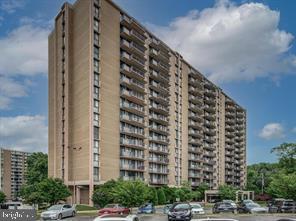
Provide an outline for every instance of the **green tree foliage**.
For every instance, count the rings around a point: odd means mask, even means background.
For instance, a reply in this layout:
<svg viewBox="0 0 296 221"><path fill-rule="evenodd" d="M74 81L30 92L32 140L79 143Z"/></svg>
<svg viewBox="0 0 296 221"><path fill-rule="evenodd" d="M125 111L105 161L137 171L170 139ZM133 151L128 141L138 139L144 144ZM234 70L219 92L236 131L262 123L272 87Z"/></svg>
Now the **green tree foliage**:
<svg viewBox="0 0 296 221"><path fill-rule="evenodd" d="M296 200L296 173L290 174L279 173L279 174L274 175L270 184L268 187L267 192L272 196L278 198L283 198Z"/></svg>
<svg viewBox="0 0 296 221"><path fill-rule="evenodd" d="M97 205L101 208L110 203L114 202L114 199L112 194L113 190L113 189L116 185L116 181L115 180L111 180L109 181L96 187L92 197L92 199L95 205Z"/></svg>
<svg viewBox="0 0 296 221"><path fill-rule="evenodd" d="M183 182L181 187L176 189L176 194L177 198L181 199L179 200L182 201L191 201L193 198L193 194L190 184L187 182Z"/></svg>
<svg viewBox="0 0 296 221"><path fill-rule="evenodd" d="M157 192L158 194L158 204L163 205L166 203L166 196L164 192L163 188L159 188Z"/></svg>
<svg viewBox="0 0 296 221"><path fill-rule="evenodd" d="M52 205L55 204L60 201L64 201L67 197L71 196L71 193L67 186L63 183L63 181L57 178L48 178L46 179L45 179L38 184L38 190L39 192L46 202Z"/></svg>
<svg viewBox="0 0 296 221"><path fill-rule="evenodd" d="M228 185L221 185L221 187L220 185L218 189L219 191L219 195L220 199L224 200L228 199L229 200L235 200L236 198L236 193L237 189L232 186Z"/></svg>
<svg viewBox="0 0 296 221"><path fill-rule="evenodd" d="M124 205L124 206L131 207L139 206L146 202L149 198L149 192L150 194L149 188L147 184L140 180L130 181L124 181L120 180L116 183L118 184L113 188L113 192L112 192L115 202L118 202Z"/></svg>
<svg viewBox="0 0 296 221"><path fill-rule="evenodd" d="M263 185L263 190L265 194L266 192L266 187L270 184L272 175L278 173L279 169L277 163L258 163L260 164L255 164L247 167L247 184L246 189L249 190L253 191L257 194L261 193L262 187L262 183Z"/></svg>
<svg viewBox="0 0 296 221"><path fill-rule="evenodd" d="M197 187L196 190L197 191L200 193L200 198L198 199L204 199L205 197L205 191L210 189L208 184L204 183L201 183L203 184L199 184L201 185Z"/></svg>
<svg viewBox="0 0 296 221"><path fill-rule="evenodd" d="M150 196L148 201L152 202L154 205L158 205L159 204L158 199L158 192L156 188L150 188L149 193L150 191L149 196Z"/></svg>
<svg viewBox="0 0 296 221"><path fill-rule="evenodd" d="M295 173L296 171L296 143L284 143L272 149L272 153L276 153L279 158L279 167L284 170L285 170L286 173Z"/></svg>
<svg viewBox="0 0 296 221"><path fill-rule="evenodd" d="M27 184L31 185L32 184L38 183L42 181L48 177L48 155L40 152L36 153L34 153L28 157L27 162L28 165L27 170L26 181L27 179Z"/></svg>
<svg viewBox="0 0 296 221"><path fill-rule="evenodd" d="M51 205L55 204L60 201L64 201L67 197L71 196L71 193L67 186L63 184L62 180L55 178L47 178L38 183L33 184L35 185L25 185L21 190L20 196L21 194L22 198L24 198L26 202L32 204L36 204L47 203Z"/></svg>
<svg viewBox="0 0 296 221"><path fill-rule="evenodd" d="M6 196L4 192L0 191L0 204L4 203L6 200Z"/></svg>

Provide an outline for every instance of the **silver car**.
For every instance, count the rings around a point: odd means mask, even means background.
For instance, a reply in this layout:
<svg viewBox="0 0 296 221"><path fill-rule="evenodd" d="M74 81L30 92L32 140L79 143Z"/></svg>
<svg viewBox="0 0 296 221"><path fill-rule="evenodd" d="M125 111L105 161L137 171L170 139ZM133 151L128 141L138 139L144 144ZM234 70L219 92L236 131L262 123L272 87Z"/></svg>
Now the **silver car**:
<svg viewBox="0 0 296 221"><path fill-rule="evenodd" d="M62 218L69 217L73 217L76 215L76 211L75 208L68 204L60 204L58 205L54 205L50 207L44 212L41 213L41 219L44 220L61 220Z"/></svg>

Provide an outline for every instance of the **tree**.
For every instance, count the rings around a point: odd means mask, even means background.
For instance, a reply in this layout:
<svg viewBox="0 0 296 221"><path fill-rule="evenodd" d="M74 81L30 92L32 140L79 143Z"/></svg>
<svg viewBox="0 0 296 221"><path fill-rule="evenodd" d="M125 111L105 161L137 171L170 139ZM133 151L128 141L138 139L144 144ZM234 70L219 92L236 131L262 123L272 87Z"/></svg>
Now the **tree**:
<svg viewBox="0 0 296 221"><path fill-rule="evenodd" d="M38 190L41 195L45 201L46 202L52 205L57 203L60 201L65 201L66 198L72 195L71 194L71 193L67 186L65 185L61 179L55 178L47 178L39 183L38 186Z"/></svg>
<svg viewBox="0 0 296 221"><path fill-rule="evenodd" d="M236 191L237 191L233 186L227 185L221 185L221 187L220 185L218 189L219 191L219 195L220 199L224 200L228 199L226 200L235 200L236 198Z"/></svg>
<svg viewBox="0 0 296 221"><path fill-rule="evenodd" d="M202 200L203 199L205 198L205 191L210 189L208 184L204 183L201 183L196 189L196 191L200 192L200 196Z"/></svg>
<svg viewBox="0 0 296 221"><path fill-rule="evenodd" d="M273 148L271 152L274 153L276 153L279 158L279 166L280 168L285 170L288 173L295 173L296 171L296 143L284 143L279 146Z"/></svg>
<svg viewBox="0 0 296 221"><path fill-rule="evenodd" d="M296 173L290 174L278 173L272 177L272 180L267 190L268 193L274 197L279 198L284 198L296 200Z"/></svg>
<svg viewBox="0 0 296 221"><path fill-rule="evenodd" d="M4 192L0 191L0 204L4 203L6 200L6 196Z"/></svg>
<svg viewBox="0 0 296 221"><path fill-rule="evenodd" d="M156 188L152 187L150 188L149 201L151 202L155 205L158 205L159 201L158 203L158 193Z"/></svg>
<svg viewBox="0 0 296 221"><path fill-rule="evenodd" d="M26 180L27 184L31 185L32 184L38 183L42 181L48 177L48 155L40 152L36 153L34 153L28 157L27 162L28 165L27 169Z"/></svg>
<svg viewBox="0 0 296 221"><path fill-rule="evenodd" d="M112 203L114 202L114 198L112 194L113 190L113 189L116 185L116 181L114 180L110 180L103 184L96 187L92 197L93 202L101 208L110 203Z"/></svg>
<svg viewBox="0 0 296 221"><path fill-rule="evenodd" d="M271 178L273 174L278 173L279 169L279 167L277 163L258 163L260 164L256 164L248 166L247 171L247 184L246 189L252 191L253 191L257 194L258 194L262 192L262 185L263 187L263 193L266 193L266 188L269 184L271 182Z"/></svg>
<svg viewBox="0 0 296 221"><path fill-rule="evenodd" d="M25 202L29 204L38 205L46 201L44 199L42 194L40 193L38 184L33 184L35 185L24 185L21 189L20 194L23 199L25 199Z"/></svg>
<svg viewBox="0 0 296 221"><path fill-rule="evenodd" d="M166 202L166 197L163 189L161 188L159 188L157 192L158 194L158 204L160 205L164 205Z"/></svg>
<svg viewBox="0 0 296 221"><path fill-rule="evenodd" d="M147 184L140 180L130 181L125 181L119 180L113 190L112 194L114 198L115 202L121 203L125 206L130 207L137 207L141 205L146 202L149 198L149 188Z"/></svg>

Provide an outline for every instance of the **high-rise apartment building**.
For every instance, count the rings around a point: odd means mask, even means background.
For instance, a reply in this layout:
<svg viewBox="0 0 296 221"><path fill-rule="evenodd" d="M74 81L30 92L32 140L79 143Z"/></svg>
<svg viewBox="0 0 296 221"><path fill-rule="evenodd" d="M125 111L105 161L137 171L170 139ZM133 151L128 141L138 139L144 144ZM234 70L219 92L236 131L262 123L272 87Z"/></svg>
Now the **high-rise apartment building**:
<svg viewBox="0 0 296 221"><path fill-rule="evenodd" d="M49 175L62 178L75 194L75 201L81 203L89 203L94 186L111 179L121 178L126 180L141 179L152 185L165 185L178 186L184 181L189 181L194 188L204 182L214 189L225 183L240 187L245 186L246 172L246 111L209 80L183 59L181 55L170 48L110 0L78 0L72 5L65 2L55 20L55 27L49 38Z"/></svg>
<svg viewBox="0 0 296 221"><path fill-rule="evenodd" d="M4 149L0 148L0 161L1 159L0 166L0 191L4 192L8 200L13 200L17 198L22 185L25 183L25 176L27 168L27 158L30 154L30 153L12 150Z"/></svg>

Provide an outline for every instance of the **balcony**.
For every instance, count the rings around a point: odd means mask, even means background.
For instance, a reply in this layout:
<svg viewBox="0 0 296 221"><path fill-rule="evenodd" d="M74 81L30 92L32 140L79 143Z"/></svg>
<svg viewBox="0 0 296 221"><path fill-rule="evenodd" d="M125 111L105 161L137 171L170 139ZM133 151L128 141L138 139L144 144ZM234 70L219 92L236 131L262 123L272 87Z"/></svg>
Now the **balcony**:
<svg viewBox="0 0 296 221"><path fill-rule="evenodd" d="M135 140L127 139L121 139L120 144L122 146L133 148L142 150L145 149L145 146L143 142L136 142Z"/></svg>
<svg viewBox="0 0 296 221"><path fill-rule="evenodd" d="M169 173L169 169L161 168L149 168L149 173L158 174L168 174Z"/></svg>
<svg viewBox="0 0 296 221"><path fill-rule="evenodd" d="M201 91L203 90L203 88L201 83L202 82L191 77L189 79L189 84L193 86Z"/></svg>
<svg viewBox="0 0 296 221"><path fill-rule="evenodd" d="M210 106L215 106L216 104L216 100L213 98L205 97L204 100L204 102Z"/></svg>
<svg viewBox="0 0 296 221"><path fill-rule="evenodd" d="M167 88L165 84L154 82L156 81L153 81L149 83L150 88L151 88L156 91L167 96L170 94L169 88ZM167 86L169 86L168 84Z"/></svg>
<svg viewBox="0 0 296 221"><path fill-rule="evenodd" d="M202 106L203 105L203 101L202 98L194 95L190 94L188 98L189 98L189 101L198 106Z"/></svg>
<svg viewBox="0 0 296 221"><path fill-rule="evenodd" d="M214 114L205 113L204 116L205 119L209 121L214 121L216 120L216 115ZM210 122L207 126L210 124L215 124L213 122L211 123Z"/></svg>
<svg viewBox="0 0 296 221"><path fill-rule="evenodd" d="M132 78L136 78L138 80L142 82L143 82L147 81L145 79L145 71L141 70L131 66L125 65L127 64L122 64L121 67L120 71L126 75Z"/></svg>
<svg viewBox="0 0 296 221"><path fill-rule="evenodd" d="M156 157L149 157L149 162L151 162L159 164L168 164L169 163L169 159L168 158Z"/></svg>
<svg viewBox="0 0 296 221"><path fill-rule="evenodd" d="M193 172L194 171L190 171L188 174L188 177L191 178L202 178L202 174Z"/></svg>
<svg viewBox="0 0 296 221"><path fill-rule="evenodd" d="M216 147L212 144L205 143L204 146L203 144L204 149L210 150L211 151L216 150Z"/></svg>
<svg viewBox="0 0 296 221"><path fill-rule="evenodd" d="M201 123L197 122L198 121L189 120L189 127L191 127L197 129L202 130L202 128Z"/></svg>
<svg viewBox="0 0 296 221"><path fill-rule="evenodd" d="M217 127L216 126L215 122L210 121L206 120L205 122L204 120L204 126L207 128L213 129Z"/></svg>
<svg viewBox="0 0 296 221"><path fill-rule="evenodd" d="M121 104L120 102L120 108L127 111L141 116L145 116L145 112L143 107L135 104L126 102L122 102Z"/></svg>
<svg viewBox="0 0 296 221"><path fill-rule="evenodd" d="M189 138L188 143L198 145L202 145L202 141L199 139L193 138Z"/></svg>
<svg viewBox="0 0 296 221"><path fill-rule="evenodd" d="M129 54L124 51L122 52L121 53L121 61L122 61L130 65L132 65L143 71L145 71L145 60L138 57L134 55Z"/></svg>
<svg viewBox="0 0 296 221"><path fill-rule="evenodd" d="M142 58L146 57L145 56L145 54L146 48L144 46L140 46L140 45L134 42L130 42L124 39L121 39L121 43L120 44L121 48L127 51L132 54L134 53L135 54Z"/></svg>
<svg viewBox="0 0 296 221"><path fill-rule="evenodd" d="M149 183L153 185L163 185L168 184L168 180L166 179L150 179L150 182Z"/></svg>
<svg viewBox="0 0 296 221"><path fill-rule="evenodd" d="M226 112L225 115L226 117L231 118L235 118L235 113L231 112Z"/></svg>
<svg viewBox="0 0 296 221"><path fill-rule="evenodd" d="M213 173L214 172L214 168L206 167L204 167L203 170L204 172L208 172Z"/></svg>
<svg viewBox="0 0 296 221"><path fill-rule="evenodd" d="M196 138L203 138L203 133L200 132L200 131L192 129L189 129L189 135Z"/></svg>
<svg viewBox="0 0 296 221"><path fill-rule="evenodd" d="M154 103L155 102L150 102L149 109L154 111L155 112L165 115L168 115L169 113L169 108L163 105Z"/></svg>
<svg viewBox="0 0 296 221"><path fill-rule="evenodd" d="M200 91L200 89L196 87L191 86L190 85L189 90L190 93L199 97L202 98L203 94L201 89Z"/></svg>
<svg viewBox="0 0 296 221"><path fill-rule="evenodd" d="M145 93L146 92L145 87L145 83L142 83L142 82L132 78L128 78L122 75L121 76L121 84L127 87L138 91L142 93Z"/></svg>
<svg viewBox="0 0 296 221"><path fill-rule="evenodd" d="M154 142L163 144L167 145L169 143L169 139L165 137L155 136L149 136L149 141L153 141Z"/></svg>
<svg viewBox="0 0 296 221"><path fill-rule="evenodd" d="M154 69L160 71L164 73L169 73L170 69L170 65L160 61L156 61L155 59L151 59L149 63L150 66Z"/></svg>
<svg viewBox="0 0 296 221"><path fill-rule="evenodd" d="M141 25L137 23L134 19L131 18L126 15L122 15L121 18L121 24L125 26L131 28L129 29L134 29L138 31L136 32L142 33L146 32L145 31Z"/></svg>
<svg viewBox="0 0 296 221"><path fill-rule="evenodd" d="M203 112L201 104L198 105L198 104L189 103L189 109L194 112L198 112L199 114L199 116L201 116ZM193 113L190 113L190 116L194 117L198 115L194 115Z"/></svg>
<svg viewBox="0 0 296 221"><path fill-rule="evenodd" d="M202 154L203 152L202 148L194 147L189 147L188 150L188 152L199 154Z"/></svg>
<svg viewBox="0 0 296 221"><path fill-rule="evenodd" d="M135 171L144 172L144 165L140 165L126 164L122 164L120 167L121 170Z"/></svg>
<svg viewBox="0 0 296 221"><path fill-rule="evenodd" d="M122 151L120 155L121 158L129 159L134 160L139 160L144 161L144 154L137 154L134 152Z"/></svg>
<svg viewBox="0 0 296 221"><path fill-rule="evenodd" d="M205 128L204 130L204 134L212 136L216 135L216 130L215 129L211 129Z"/></svg>
<svg viewBox="0 0 296 221"><path fill-rule="evenodd" d="M161 73L154 70L150 70L150 77L155 80L168 84L169 84L170 78L168 75L161 74Z"/></svg>
<svg viewBox="0 0 296 221"><path fill-rule="evenodd" d="M230 139L235 137L235 134L230 132L226 132L225 135L225 136L230 138Z"/></svg>
<svg viewBox="0 0 296 221"><path fill-rule="evenodd" d="M158 60L160 60L164 62L165 63L169 63L170 57L170 55L160 50L156 50L155 48L150 48L150 56Z"/></svg>
<svg viewBox="0 0 296 221"><path fill-rule="evenodd" d="M131 101L132 102L142 105L144 105L145 101L144 100L144 95L140 93L136 92L132 90L130 90L122 89L121 92L121 97L126 98L126 99Z"/></svg>
<svg viewBox="0 0 296 221"><path fill-rule="evenodd" d="M167 135L169 134L169 130L168 127L161 125L149 125L149 130L151 131L155 131L155 132Z"/></svg>
<svg viewBox="0 0 296 221"><path fill-rule="evenodd" d="M226 105L225 108L226 111L231 112L235 112L236 108L232 105Z"/></svg>
<svg viewBox="0 0 296 221"><path fill-rule="evenodd" d="M135 137L141 138L144 139L144 130L138 130L126 127L121 127L120 129L120 133L129 135Z"/></svg>
<svg viewBox="0 0 296 221"><path fill-rule="evenodd" d="M206 157L212 157L212 158L216 156L217 155L213 152L210 152L206 151L202 154Z"/></svg>
<svg viewBox="0 0 296 221"><path fill-rule="evenodd" d="M204 93L205 96L215 98L216 96L216 92L213 90L206 89L205 88Z"/></svg>
<svg viewBox="0 0 296 221"><path fill-rule="evenodd" d="M189 169L194 170L199 170L199 172L202 168L203 167L199 164L195 164L191 162L189 164Z"/></svg>
<svg viewBox="0 0 296 221"><path fill-rule="evenodd" d="M164 154L167 155L169 154L169 149L167 147L163 147L155 146L150 143L149 147L149 151L151 152L158 153L164 155Z"/></svg>
<svg viewBox="0 0 296 221"><path fill-rule="evenodd" d="M166 125L169 125L169 118L165 116L156 114L149 114L149 120L152 120L158 123Z"/></svg>
<svg viewBox="0 0 296 221"><path fill-rule="evenodd" d="M203 160L201 156L197 156L197 155L190 154L188 159L192 161L199 162L203 162Z"/></svg>

